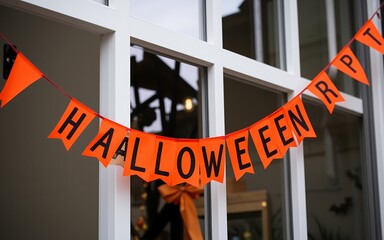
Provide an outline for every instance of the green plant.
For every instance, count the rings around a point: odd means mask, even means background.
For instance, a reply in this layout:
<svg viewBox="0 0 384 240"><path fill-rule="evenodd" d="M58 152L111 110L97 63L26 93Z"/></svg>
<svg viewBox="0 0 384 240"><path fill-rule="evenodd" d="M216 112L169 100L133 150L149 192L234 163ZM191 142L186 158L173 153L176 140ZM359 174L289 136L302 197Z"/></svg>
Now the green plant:
<svg viewBox="0 0 384 240"><path fill-rule="evenodd" d="M319 238L316 238L313 234L309 233L308 234L308 239L315 240L349 240L349 238L347 237L342 237L339 230L336 233L331 230L327 229L318 219L319 218L314 217L314 222L315 220L319 233Z"/></svg>

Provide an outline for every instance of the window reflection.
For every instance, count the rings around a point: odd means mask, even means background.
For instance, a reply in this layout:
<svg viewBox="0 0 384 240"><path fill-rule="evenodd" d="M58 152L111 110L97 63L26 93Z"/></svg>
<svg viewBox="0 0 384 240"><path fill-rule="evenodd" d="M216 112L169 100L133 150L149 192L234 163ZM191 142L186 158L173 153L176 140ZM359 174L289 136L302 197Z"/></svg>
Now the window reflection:
<svg viewBox="0 0 384 240"><path fill-rule="evenodd" d="M279 159L272 161L266 171L262 165L252 141L250 137L249 144L250 157L256 174L246 174L237 181L235 181L230 161L227 161L227 187L228 231L228 239L232 240L241 239L283 239L284 234L283 221L286 210L283 203L284 199L284 171L283 160ZM282 94L272 92L226 77L224 82L225 104L225 112L226 134L230 133L244 128L251 125L261 119L277 110L280 106Z"/></svg>
<svg viewBox="0 0 384 240"><path fill-rule="evenodd" d="M362 181L362 156L360 146L360 133L361 119L358 117L335 111L331 117L326 109L313 104L306 103L306 107L314 128L317 134L317 138L313 139L305 139L304 144L307 209L308 233L309 239L324 239L323 236L327 236L327 239L365 239L365 225L363 188Z"/></svg>
<svg viewBox="0 0 384 240"><path fill-rule="evenodd" d="M171 30L179 32L198 39L203 39L203 23L204 21L202 12L204 8L202 0L160 0L162 1L154 0L130 0L130 5L131 15L141 19L155 24Z"/></svg>
<svg viewBox="0 0 384 240"><path fill-rule="evenodd" d="M318 1L298 0L299 33L300 49L301 71L302 76L309 79L313 79L337 54L353 36L357 30L356 25L356 16L355 12L356 0L352 1L333 0L327 1ZM334 68L330 68L329 74L338 89L355 96L359 96L359 84L348 76L339 71ZM357 56L355 47L352 43L351 47Z"/></svg>
<svg viewBox="0 0 384 240"><path fill-rule="evenodd" d="M265 1L257 0L246 0L240 1L222 1L222 7L223 43L224 48L253 59L276 67L280 67L279 65L278 29L277 0L269 0Z"/></svg>
<svg viewBox="0 0 384 240"><path fill-rule="evenodd" d="M164 136L176 138L196 138L201 137L199 115L199 76L200 68L147 52L136 46L131 48L131 127L138 130ZM179 206L172 203L166 203L157 189L165 182L158 180L148 183L135 176L131 176L131 183L132 239L143 239L174 240L183 239L184 231Z"/></svg>

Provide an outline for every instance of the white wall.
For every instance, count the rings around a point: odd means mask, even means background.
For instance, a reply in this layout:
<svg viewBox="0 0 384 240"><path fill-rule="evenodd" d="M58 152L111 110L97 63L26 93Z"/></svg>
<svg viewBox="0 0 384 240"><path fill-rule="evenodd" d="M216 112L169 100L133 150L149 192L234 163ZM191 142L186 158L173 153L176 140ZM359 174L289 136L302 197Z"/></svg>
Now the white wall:
<svg viewBox="0 0 384 240"><path fill-rule="evenodd" d="M96 118L68 153L60 141L47 138L66 108L69 100L44 80L40 80L32 85L0 110L0 239L97 239L98 229L98 164L97 159L80 156L82 151L97 132L97 122ZM98 112L99 78L99 36L81 31L77 29L8 8L0 5L0 31L13 43L46 75L70 94ZM3 41L0 49L1 61L0 69L2 72ZM0 78L0 89L6 81Z"/></svg>

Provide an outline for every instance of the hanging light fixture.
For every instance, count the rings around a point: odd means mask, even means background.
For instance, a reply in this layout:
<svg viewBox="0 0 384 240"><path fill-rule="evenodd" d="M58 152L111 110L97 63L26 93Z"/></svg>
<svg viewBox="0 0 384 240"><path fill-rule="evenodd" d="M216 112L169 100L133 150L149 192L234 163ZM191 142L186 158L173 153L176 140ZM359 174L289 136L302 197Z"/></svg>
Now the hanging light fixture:
<svg viewBox="0 0 384 240"><path fill-rule="evenodd" d="M194 104L192 98L189 97L185 99L184 102L184 106L185 110L189 112L193 110L194 108Z"/></svg>

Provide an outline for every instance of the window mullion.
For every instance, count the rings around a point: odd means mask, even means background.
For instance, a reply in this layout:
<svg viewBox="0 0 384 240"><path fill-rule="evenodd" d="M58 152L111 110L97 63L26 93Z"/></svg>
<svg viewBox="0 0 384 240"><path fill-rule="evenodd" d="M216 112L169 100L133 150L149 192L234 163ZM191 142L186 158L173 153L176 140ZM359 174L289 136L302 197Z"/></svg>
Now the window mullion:
<svg viewBox="0 0 384 240"><path fill-rule="evenodd" d="M128 126L130 117L129 92L129 68L125 67L130 65L129 42L119 43L118 39L122 37L119 31L115 33L102 36L100 58L100 111L102 115ZM122 177L122 168L119 166L110 166L106 168L100 164L99 169L99 239L122 239L117 236L124 236L128 239L130 235L130 184L129 177ZM127 45L127 47L119 46L122 44ZM123 224L124 228L118 228ZM127 57L123 56L124 51Z"/></svg>
<svg viewBox="0 0 384 240"><path fill-rule="evenodd" d="M209 199L205 199L206 207L206 215L209 220L205 223L210 225L205 229L210 229L210 236L206 236L207 239L227 239L227 213L226 190L226 183L225 179L223 184L212 182L206 187L207 193ZM209 122L208 126L209 132L209 137L225 135L224 116L224 98L223 73L222 68L216 66L208 67L208 116Z"/></svg>
<svg viewBox="0 0 384 240"><path fill-rule="evenodd" d="M219 1L210 0L206 0L206 37L207 42L212 44L218 48L222 48L222 25L221 6L221 2Z"/></svg>
<svg viewBox="0 0 384 240"><path fill-rule="evenodd" d="M383 185L384 179L384 165L382 159L384 159L384 149L380 146L384 146L384 129L383 125L384 119L383 105L384 101L383 95L384 87L382 80L384 78L383 59L382 55L375 50L370 48L370 67L372 87L373 115L374 129L375 133L376 157L377 163L376 161L377 170L379 198L380 211L381 229L384 229L384 189ZM375 11L379 5L378 1L372 0L367 1L367 13L368 15ZM381 30L381 24L379 19L375 18L373 20L375 25ZM381 238L384 239L384 231L381 231Z"/></svg>
<svg viewBox="0 0 384 240"><path fill-rule="evenodd" d="M115 33L106 34L101 37L100 58L100 113L104 116L126 126L130 125L130 43L129 28L129 14L125 14L129 11L129 1L121 0L116 0L111 3L116 9L115 19L117 24ZM131 226L130 193L130 178L122 175L123 169L119 166L113 166L111 165L106 168L100 164L99 169L99 240L108 239L112 240L119 239L130 239Z"/></svg>
<svg viewBox="0 0 384 240"><path fill-rule="evenodd" d="M210 137L217 136L221 136L225 135L224 112L224 83L223 68L220 59L215 59L214 64L207 67L207 88L208 112L208 129ZM227 213L226 190L225 179L223 184L212 182L206 186L205 203L206 229L206 234L205 239L212 239L223 240L227 239ZM221 8L220 1L212 0L206 0L206 39L208 43L212 44L217 51L220 51L222 47L222 29Z"/></svg>
<svg viewBox="0 0 384 240"><path fill-rule="evenodd" d="M299 39L298 15L297 4L297 0L289 0L284 2L284 28L285 46L286 66L286 70L290 73L295 75L300 76L300 62Z"/></svg>
<svg viewBox="0 0 384 240"><path fill-rule="evenodd" d="M289 152L290 166L291 196L290 194L292 204L291 208L291 214L287 214L288 218L290 217L294 219L286 219L288 221L292 221L293 233L293 239L307 239L307 227L306 206L305 185L304 162L303 143L295 148L291 148ZM285 45L286 67L287 71L295 76L300 77L300 61L299 38L298 15L297 4L297 0L284 1L284 27ZM288 100L289 100L296 96L300 90L296 90L288 94Z"/></svg>

